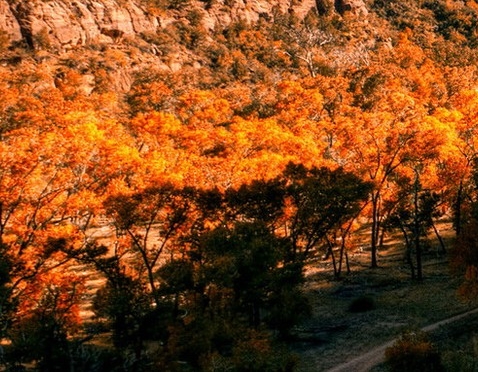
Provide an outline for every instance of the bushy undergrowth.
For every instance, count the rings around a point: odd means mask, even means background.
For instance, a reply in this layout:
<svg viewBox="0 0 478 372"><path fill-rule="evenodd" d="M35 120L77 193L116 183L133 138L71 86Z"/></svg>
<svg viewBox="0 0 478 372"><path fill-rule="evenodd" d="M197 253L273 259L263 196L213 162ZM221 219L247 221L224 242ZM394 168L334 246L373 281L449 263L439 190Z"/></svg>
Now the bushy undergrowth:
<svg viewBox="0 0 478 372"><path fill-rule="evenodd" d="M401 336L391 347L387 348L385 355L390 371L395 372L413 372L417 371L424 372L439 372L445 370L442 364L440 355L428 338L427 334L421 331L406 331Z"/></svg>

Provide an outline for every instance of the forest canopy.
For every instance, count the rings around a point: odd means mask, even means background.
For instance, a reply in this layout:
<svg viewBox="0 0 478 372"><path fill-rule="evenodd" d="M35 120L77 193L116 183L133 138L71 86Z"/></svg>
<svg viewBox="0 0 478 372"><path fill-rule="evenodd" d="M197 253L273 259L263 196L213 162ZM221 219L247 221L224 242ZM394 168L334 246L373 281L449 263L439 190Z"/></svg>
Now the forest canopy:
<svg viewBox="0 0 478 372"><path fill-rule="evenodd" d="M0 335L6 342L3 362L11 369L29 364L40 370L114 371L126 365L131 371L178 370L185 364L194 370L211 371L214 364L233 371L291 371L295 364L293 356L281 351L292 327L308 312L307 300L301 291L305 265L318 256L332 259L335 278L342 276L357 229L367 226L371 268L379 265L377 250L388 230L396 229L404 235L412 278L422 280L420 241L442 216L450 216L464 249L457 254L467 268L466 281L476 287L476 236L477 178L476 155L478 99L476 61L478 6L474 1L367 1L368 15L312 9L303 20L291 13L275 12L273 23L263 17L253 24L238 19L222 29L206 30L200 21L202 15L184 2L147 1L154 12L174 11L178 18L153 34L143 34L110 43L100 42L59 53L48 49L48 35L36 36L33 46L0 38L0 251ZM97 347L92 340L102 333L110 335L109 347ZM180 57L180 68L164 68L173 52ZM87 280L98 277L101 284L92 292ZM144 42L155 46L155 56L141 49Z"/></svg>

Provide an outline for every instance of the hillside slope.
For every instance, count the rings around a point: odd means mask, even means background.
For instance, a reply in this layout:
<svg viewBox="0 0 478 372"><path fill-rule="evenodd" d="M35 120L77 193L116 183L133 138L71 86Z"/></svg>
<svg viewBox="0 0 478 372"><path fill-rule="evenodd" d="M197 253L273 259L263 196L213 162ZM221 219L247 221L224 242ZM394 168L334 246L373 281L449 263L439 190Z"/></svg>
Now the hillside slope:
<svg viewBox="0 0 478 372"><path fill-rule="evenodd" d="M168 73L180 71L186 74L199 72L202 81L188 79L188 84L204 89L235 81L254 83L260 81L267 83L286 78L299 78L310 75L350 74L352 70L380 62L381 55L395 46L404 30L411 30L410 39L431 58L441 64L451 66L463 66L472 65L476 55L477 35L477 8L475 2L415 1L394 2L351 0L276 0L272 1L256 0L101 0L65 1L61 0L39 1L0 0L0 59L4 67L16 69L21 61L48 66L53 81L60 65L81 75L85 92L104 89L99 84L98 70L105 66L109 89L123 93L129 91L137 78L136 73L151 68ZM259 34L248 37L239 34L248 29Z"/></svg>

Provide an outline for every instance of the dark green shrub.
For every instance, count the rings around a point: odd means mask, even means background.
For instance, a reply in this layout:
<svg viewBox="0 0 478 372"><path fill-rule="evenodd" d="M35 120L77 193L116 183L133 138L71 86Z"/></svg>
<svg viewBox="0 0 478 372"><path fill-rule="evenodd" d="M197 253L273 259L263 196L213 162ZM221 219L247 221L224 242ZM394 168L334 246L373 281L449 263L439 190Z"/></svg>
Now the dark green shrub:
<svg viewBox="0 0 478 372"><path fill-rule="evenodd" d="M50 35L50 32L45 28L43 28L37 32L34 36L33 34L33 39L34 45L36 49L46 50L50 50L52 47Z"/></svg>
<svg viewBox="0 0 478 372"><path fill-rule="evenodd" d="M39 313L24 318L10 330L10 338L12 343L6 348L5 359L9 365L18 367L23 365L23 363L36 363L38 371L63 371L68 368L69 360L69 344L66 330L59 320L56 314L43 313Z"/></svg>
<svg viewBox="0 0 478 372"><path fill-rule="evenodd" d="M348 310L351 312L357 313L362 312L366 312L372 310L376 308L376 306L375 302L373 298L369 296L360 296L352 301L352 302L349 306Z"/></svg>
<svg viewBox="0 0 478 372"><path fill-rule="evenodd" d="M244 338L237 343L233 351L232 361L235 367L235 371L240 372L290 372L294 370L297 363L296 357L287 350L273 343L267 332L257 331L249 331L244 334Z"/></svg>

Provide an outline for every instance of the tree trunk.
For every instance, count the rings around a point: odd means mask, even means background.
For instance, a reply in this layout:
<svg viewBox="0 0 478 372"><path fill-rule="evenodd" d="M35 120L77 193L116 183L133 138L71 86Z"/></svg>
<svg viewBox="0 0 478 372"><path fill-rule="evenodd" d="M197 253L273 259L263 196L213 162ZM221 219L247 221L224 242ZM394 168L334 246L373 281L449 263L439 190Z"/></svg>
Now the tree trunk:
<svg viewBox="0 0 478 372"><path fill-rule="evenodd" d="M342 238L339 255L338 272L339 276L341 274L342 270L342 266L344 254L345 246L345 238L343 235Z"/></svg>
<svg viewBox="0 0 478 372"><path fill-rule="evenodd" d="M371 238L371 268L378 268L377 257L377 252L379 228L380 227L379 218L379 205L380 195L378 191L372 194L372 215Z"/></svg>
<svg viewBox="0 0 478 372"><path fill-rule="evenodd" d="M342 264L344 256L345 256L347 270L347 274L351 273L350 272L350 268L347 251L346 248L346 240L352 227L355 218L350 221L345 229L341 228L341 241L340 254L339 269L339 273L341 273L342 269Z"/></svg>
<svg viewBox="0 0 478 372"><path fill-rule="evenodd" d="M414 189L414 220L413 224L414 236L414 241L416 257L417 271L417 280L421 281L423 279L422 266L422 254L420 242L420 232L419 209L419 191L420 187L419 176L418 171L416 171L416 175Z"/></svg>
<svg viewBox="0 0 478 372"><path fill-rule="evenodd" d="M258 302L257 301L253 301L250 305L249 314L249 322L250 326L255 328L255 329L259 328L261 321L260 306Z"/></svg>
<svg viewBox="0 0 478 372"><path fill-rule="evenodd" d="M461 213L463 193L463 183L461 180L459 186L457 193L456 199L454 205L454 225L455 231L457 236L459 236L461 232L461 227L462 223L461 218Z"/></svg>
<svg viewBox="0 0 478 372"><path fill-rule="evenodd" d="M415 268L414 265L412 257L412 252L411 247L407 247L406 259L408 264L409 264L411 275L412 280L415 280L416 278Z"/></svg>
<svg viewBox="0 0 478 372"><path fill-rule="evenodd" d="M415 268L413 263L412 254L412 248L410 240L407 233L406 229L400 221L400 229L403 233L406 245L406 250L405 257L406 261L409 265L411 273L411 276L412 280L416 279L415 272Z"/></svg>
<svg viewBox="0 0 478 372"><path fill-rule="evenodd" d="M346 265L347 269L347 274L350 274L351 272L349 260L349 257L347 252L345 252Z"/></svg>
<svg viewBox="0 0 478 372"><path fill-rule="evenodd" d="M436 229L436 225L432 222L432 224L431 224L437 238L440 244L441 249L441 253L444 254L447 252L445 244L442 237L441 236L437 228Z"/></svg>
<svg viewBox="0 0 478 372"><path fill-rule="evenodd" d="M333 245L328 237L326 237L326 241L328 246L328 254L326 255L330 255L332 259L333 266L334 272L334 277L337 279L339 279L340 275L340 273L338 272L336 260L333 251Z"/></svg>

